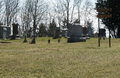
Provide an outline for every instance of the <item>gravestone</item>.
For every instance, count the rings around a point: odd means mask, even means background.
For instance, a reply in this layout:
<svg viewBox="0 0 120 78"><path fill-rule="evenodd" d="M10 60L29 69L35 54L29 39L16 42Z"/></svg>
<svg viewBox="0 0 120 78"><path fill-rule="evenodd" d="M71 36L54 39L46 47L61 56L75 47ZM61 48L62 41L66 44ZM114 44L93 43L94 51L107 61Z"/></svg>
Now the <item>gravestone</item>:
<svg viewBox="0 0 120 78"><path fill-rule="evenodd" d="M89 37L93 37L92 28L89 26L88 25L87 32L89 36Z"/></svg>
<svg viewBox="0 0 120 78"><path fill-rule="evenodd" d="M12 24L13 28L13 35L17 35L18 33L18 23L14 23Z"/></svg>
<svg viewBox="0 0 120 78"><path fill-rule="evenodd" d="M100 28L102 29L99 29L100 33L100 37L106 37L106 30L104 28Z"/></svg>
<svg viewBox="0 0 120 78"><path fill-rule="evenodd" d="M60 43L60 39L58 39L58 43Z"/></svg>
<svg viewBox="0 0 120 78"><path fill-rule="evenodd" d="M76 37L80 37L82 33L83 29L82 26L77 23L73 24L69 24L68 31L68 36L73 37L71 36Z"/></svg>
<svg viewBox="0 0 120 78"><path fill-rule="evenodd" d="M14 23L12 24L13 28L13 32L12 39L14 39L19 38L18 29L18 25L20 24L16 23Z"/></svg>
<svg viewBox="0 0 120 78"><path fill-rule="evenodd" d="M88 28L87 26L83 26L83 36L87 38L85 39L90 39L89 35Z"/></svg>
<svg viewBox="0 0 120 78"><path fill-rule="evenodd" d="M9 26L1 25L0 26L0 38L5 40L7 38L10 36L10 27Z"/></svg>
<svg viewBox="0 0 120 78"><path fill-rule="evenodd" d="M85 37L87 34L87 27L85 26L83 26L83 33Z"/></svg>
<svg viewBox="0 0 120 78"><path fill-rule="evenodd" d="M48 45L50 43L50 39L48 39Z"/></svg>
<svg viewBox="0 0 120 78"><path fill-rule="evenodd" d="M60 27L56 27L54 34L54 35L53 39L60 38Z"/></svg>
<svg viewBox="0 0 120 78"><path fill-rule="evenodd" d="M66 38L67 38L67 34L68 30L67 28L63 28L62 31L62 36Z"/></svg>
<svg viewBox="0 0 120 78"><path fill-rule="evenodd" d="M3 39L6 40L6 32L3 32Z"/></svg>
<svg viewBox="0 0 120 78"><path fill-rule="evenodd" d="M81 36L83 32L83 28L80 24L76 23L74 24L69 24L68 30L68 34L69 38L68 37L68 42L81 42L86 41L86 38L81 37Z"/></svg>

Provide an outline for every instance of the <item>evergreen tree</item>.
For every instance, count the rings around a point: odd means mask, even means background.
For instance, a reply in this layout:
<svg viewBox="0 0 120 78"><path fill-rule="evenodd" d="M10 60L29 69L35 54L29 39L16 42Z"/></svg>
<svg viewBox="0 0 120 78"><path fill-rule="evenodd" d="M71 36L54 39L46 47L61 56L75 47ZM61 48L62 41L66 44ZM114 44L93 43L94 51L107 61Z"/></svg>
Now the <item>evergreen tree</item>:
<svg viewBox="0 0 120 78"><path fill-rule="evenodd" d="M48 33L49 37L53 37L54 35L54 34L56 27L56 23L53 18L52 23L49 24L49 28Z"/></svg>
<svg viewBox="0 0 120 78"><path fill-rule="evenodd" d="M105 23L105 26L109 29L110 29L111 32L114 32L114 37L115 35L115 30L118 29L120 29L120 21L119 23L120 19L120 0L98 0L96 4L96 8L100 8L107 9L105 8L110 8L113 10L110 12L100 12L97 14L110 14L113 16L110 18L103 18L101 19L103 23L104 25ZM118 37L120 37L120 31L118 30Z"/></svg>
<svg viewBox="0 0 120 78"><path fill-rule="evenodd" d="M41 37L45 37L47 32L46 29L44 22L43 24L42 22L39 26L39 34Z"/></svg>
<svg viewBox="0 0 120 78"><path fill-rule="evenodd" d="M87 21L88 32L89 30L88 34L90 37L93 37L94 33L94 29L92 25L93 22ZM90 34L91 35L89 35L89 34Z"/></svg>

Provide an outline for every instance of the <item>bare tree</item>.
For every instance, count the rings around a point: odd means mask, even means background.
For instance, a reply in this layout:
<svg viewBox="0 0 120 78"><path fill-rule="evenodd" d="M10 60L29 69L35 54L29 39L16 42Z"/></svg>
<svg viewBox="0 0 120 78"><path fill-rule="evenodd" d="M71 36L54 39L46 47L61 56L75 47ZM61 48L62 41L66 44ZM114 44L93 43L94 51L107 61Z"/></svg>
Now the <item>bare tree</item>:
<svg viewBox="0 0 120 78"><path fill-rule="evenodd" d="M2 2L4 1L0 0L0 12L1 14L2 5L3 7Z"/></svg>
<svg viewBox="0 0 120 78"><path fill-rule="evenodd" d="M64 5L59 2L61 1L56 1L54 4L54 8L55 14L53 15L57 15L54 17L57 18L58 24L61 28L62 25L62 21L64 20L65 17L66 19L65 12Z"/></svg>
<svg viewBox="0 0 120 78"><path fill-rule="evenodd" d="M83 8L84 20L84 25L88 24L87 23L87 21L89 21L92 14L93 6L91 2L87 0L86 0L84 5Z"/></svg>
<svg viewBox="0 0 120 78"><path fill-rule="evenodd" d="M0 16L2 16L1 12L2 12L2 6L4 5L2 4L3 2L2 0L0 0ZM0 22L1 23L1 21ZM1 20L1 19L0 19Z"/></svg>
<svg viewBox="0 0 120 78"><path fill-rule="evenodd" d="M66 0L66 4L64 4L65 8L67 12L67 27L68 29L69 21L69 14L70 8L69 10L70 6L70 0Z"/></svg>
<svg viewBox="0 0 120 78"><path fill-rule="evenodd" d="M76 4L75 0L74 0L73 7L72 5L71 17L71 21L69 22L73 22L73 20L74 12Z"/></svg>
<svg viewBox="0 0 120 78"><path fill-rule="evenodd" d="M63 19L62 20L66 19L67 21L66 22L66 26L68 29L68 25L70 20L69 21L70 11L70 4L71 0L58 0L57 3L57 5L55 9L58 14L59 14L58 19L60 21L61 21L60 17L62 16Z"/></svg>
<svg viewBox="0 0 120 78"><path fill-rule="evenodd" d="M23 28L24 34L24 38L25 36L24 42L27 42L27 37L28 29L30 29L30 24L32 21L31 14L32 10L31 12L32 9L31 8L32 4L30 0L26 0L25 5L24 7L23 5L21 12L22 10L21 17L23 26L24 30Z"/></svg>
<svg viewBox="0 0 120 78"><path fill-rule="evenodd" d="M78 20L80 24L81 18L80 20L81 16L81 5L83 0L74 0L74 2L76 6L78 13L77 12L78 16L77 15L78 19Z"/></svg>
<svg viewBox="0 0 120 78"><path fill-rule="evenodd" d="M43 16L45 13L47 9L48 5L46 5L46 3L42 0L31 0L32 3L31 10L32 11L31 14L33 22L33 37L31 43L34 44L35 44L35 39L36 29L38 25L39 25L41 20L42 20Z"/></svg>
<svg viewBox="0 0 120 78"><path fill-rule="evenodd" d="M17 12L18 10L18 6L19 0L4 0L5 9L6 21L6 25L9 26L12 20L12 19Z"/></svg>
<svg viewBox="0 0 120 78"><path fill-rule="evenodd" d="M70 22L71 24L74 20L74 18L76 14L75 13L77 8L78 13L77 11L78 16L77 16L80 23L80 14L81 10L80 12L82 1L84 0L59 0L54 3L58 3L53 5L55 5L54 9L55 7L55 13L56 11L59 26L61 26L61 22L64 21L66 24L65 25L67 29Z"/></svg>

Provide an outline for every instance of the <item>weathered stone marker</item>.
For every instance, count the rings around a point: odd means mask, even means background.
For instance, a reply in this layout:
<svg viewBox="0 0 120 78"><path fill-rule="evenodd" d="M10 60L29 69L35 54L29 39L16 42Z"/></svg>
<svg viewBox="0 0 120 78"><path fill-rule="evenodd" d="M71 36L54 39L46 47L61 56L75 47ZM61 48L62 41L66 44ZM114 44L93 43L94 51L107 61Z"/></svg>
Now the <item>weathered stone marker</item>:
<svg viewBox="0 0 120 78"><path fill-rule="evenodd" d="M58 43L60 43L60 39L58 39Z"/></svg>
<svg viewBox="0 0 120 78"><path fill-rule="evenodd" d="M50 43L50 39L48 39L48 45Z"/></svg>

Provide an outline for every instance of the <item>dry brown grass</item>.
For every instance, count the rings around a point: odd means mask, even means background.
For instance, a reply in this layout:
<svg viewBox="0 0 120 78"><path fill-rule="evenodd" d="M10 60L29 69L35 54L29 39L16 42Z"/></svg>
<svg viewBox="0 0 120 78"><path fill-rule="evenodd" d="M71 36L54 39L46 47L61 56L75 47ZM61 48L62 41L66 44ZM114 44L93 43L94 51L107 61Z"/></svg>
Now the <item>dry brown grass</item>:
<svg viewBox="0 0 120 78"><path fill-rule="evenodd" d="M71 43L67 43L67 40L63 38L61 39L61 43L57 43L57 40L53 40L52 38L37 38L36 40L36 44L22 43L23 41L23 39L19 40L14 40L10 41L13 43L0 44L0 78L120 78L120 60L120 43L119 45L120 39L112 39L112 46L110 49L108 46L108 39L104 40L101 40L101 47L98 47L97 40L99 39L93 38L91 39L86 42ZM49 45L47 42L48 39L51 39L51 43ZM29 38L28 41L30 41Z"/></svg>

